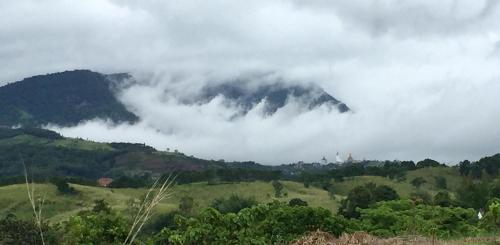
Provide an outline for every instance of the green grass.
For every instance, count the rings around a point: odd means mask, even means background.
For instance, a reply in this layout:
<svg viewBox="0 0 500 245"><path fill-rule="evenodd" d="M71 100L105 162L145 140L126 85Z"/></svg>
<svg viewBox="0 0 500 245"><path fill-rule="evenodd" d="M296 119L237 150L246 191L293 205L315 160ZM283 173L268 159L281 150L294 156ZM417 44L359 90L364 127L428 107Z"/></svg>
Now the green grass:
<svg viewBox="0 0 500 245"><path fill-rule="evenodd" d="M54 146L74 149L85 150L114 150L109 144L96 142L88 141L82 139L70 138L59 139L57 140L42 138L37 137L23 134L24 135L20 135L10 138L4 139L0 139L0 145L13 145L22 144L39 145Z"/></svg>
<svg viewBox="0 0 500 245"><path fill-rule="evenodd" d="M310 206L326 208L335 213L338 208L340 200L353 188L359 185L363 185L371 181L379 185L387 185L395 189L401 197L407 197L418 189L409 183L416 177L423 177L427 182L420 189L429 192L432 196L439 191L435 186L435 176L444 176L447 180L448 188L452 193L459 186L461 179L456 169L448 168L425 168L408 172L405 180L400 182L379 176L362 176L347 178L342 182L332 182L336 195L335 199L330 198L327 191L313 187L305 188L301 182L283 181L284 191L288 195L276 200L287 202L293 198L299 198L308 202ZM129 188L114 189L86 186L71 184L80 193L76 195L60 195L52 184L36 184L36 192L45 196L44 216L55 222L67 219L71 215L81 210L91 208L93 200L104 199L114 208L121 210L126 210L129 201L135 198L140 198L146 193L147 189L133 189ZM193 197L195 202L195 209L199 210L209 206L214 199L235 194L248 197L253 196L259 202L265 203L275 200L273 186L268 182L255 181L257 182L248 182L212 185L205 183L196 183L176 186L173 188L174 194L171 198L162 202L158 207L158 212L167 212L177 209L181 198L185 196ZM11 212L20 217L27 218L32 216L27 198L26 189L24 184L0 187L0 216Z"/></svg>
<svg viewBox="0 0 500 245"><path fill-rule="evenodd" d="M405 181L401 182L394 181L388 178L377 176L358 176L354 177L346 178L343 182L333 182L333 187L336 193L342 195L347 195L349 191L357 186L372 182L378 185L385 185L389 186L395 190L400 196L405 197L409 197L410 193L416 190L412 185Z"/></svg>
<svg viewBox="0 0 500 245"><path fill-rule="evenodd" d="M80 193L76 195L59 195L54 185L49 184L36 184L36 193L44 195L45 203L42 214L52 222L57 222L62 221L82 210L91 208L93 200L104 199L114 208L122 211L126 209L129 201L135 198L140 198L146 193L147 189L132 189L128 188L120 189L115 189L86 186L71 184ZM185 196L193 197L195 202L195 209L198 210L208 207L215 198L226 197L231 194L236 194L244 196L254 196L257 201L265 203L274 200L274 192L271 184L267 182L244 182L240 183L211 185L204 183L196 183L185 185L180 185L173 188L174 194L172 198L165 200L157 207L157 211L161 213L172 211L178 208L181 198ZM293 198L300 198L308 202L310 206L317 207L323 207L334 212L338 209L338 198L335 200L330 199L326 191L314 187L306 188L300 183L287 181L283 181L286 197L278 198L279 201L287 202ZM0 215L5 215L8 213L12 213L21 218L30 218L32 215L27 196L25 184L17 184L8 186L0 187Z"/></svg>
<svg viewBox="0 0 500 245"><path fill-rule="evenodd" d="M447 182L448 189L451 191L456 191L461 184L463 180L459 173L457 168L432 167L434 168L426 168L418 169L413 171L409 171L407 175L407 180L408 182L414 179L414 178L421 177L425 179L427 183L423 184L423 188L433 191L440 191L436 187L435 177L441 176L446 178Z"/></svg>
<svg viewBox="0 0 500 245"><path fill-rule="evenodd" d="M446 178L447 180L448 191L453 192L459 187L462 180L457 169L453 168L431 167L433 168L425 168L409 171L408 172L404 181L392 180L388 178L377 176L360 176L345 178L344 182L332 182L336 194L343 195L345 196L350 190L359 185L363 185L367 183L372 182L378 185L386 185L391 187L396 190L401 197L408 197L413 192L419 190L410 183L414 178L421 177L425 179L426 183L421 186L420 189L429 192L429 194L434 195L441 190L436 187L435 177L442 176Z"/></svg>

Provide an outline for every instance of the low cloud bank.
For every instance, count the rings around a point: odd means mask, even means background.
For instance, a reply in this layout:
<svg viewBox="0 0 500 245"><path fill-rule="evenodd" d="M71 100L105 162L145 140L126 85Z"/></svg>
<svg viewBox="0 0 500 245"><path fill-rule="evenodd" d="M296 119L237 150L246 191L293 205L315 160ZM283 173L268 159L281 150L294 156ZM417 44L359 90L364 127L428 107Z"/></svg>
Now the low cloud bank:
<svg viewBox="0 0 500 245"><path fill-rule="evenodd" d="M273 164L302 160L315 161L324 155L331 160L337 151L360 158L393 159L421 159L429 157L448 162L477 158L500 151L500 105L497 98L500 88L500 15L498 3L494 0L404 1L337 1L315 0L199 1L195 0L175 1L101 0L74 1L66 0L4 0L0 5L0 84L38 74L86 68L104 73L131 72L144 83L124 91L120 99L143 119L136 125L110 125L106 122L92 121L73 128L55 128L66 135L106 141L125 141L144 142L160 148L176 148L187 153L207 158L234 160L252 160ZM292 102L273 116L263 117L256 110L237 120L226 120L235 110L222 105L220 97L208 104L187 106L177 102L178 97L187 96L204 84L248 73L271 71L288 81L316 82L328 92L348 105L355 112L346 114L328 113L322 108L307 112L298 113L299 108ZM176 92L166 98L162 93L166 88Z"/></svg>

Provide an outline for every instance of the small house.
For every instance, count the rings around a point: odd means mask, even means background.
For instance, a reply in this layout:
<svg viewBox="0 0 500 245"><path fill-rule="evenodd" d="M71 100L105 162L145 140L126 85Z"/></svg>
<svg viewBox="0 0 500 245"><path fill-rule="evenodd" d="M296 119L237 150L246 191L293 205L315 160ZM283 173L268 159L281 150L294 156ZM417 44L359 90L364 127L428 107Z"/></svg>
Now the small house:
<svg viewBox="0 0 500 245"><path fill-rule="evenodd" d="M104 187L108 187L113 181L113 179L111 178L104 177L99 179L98 179L97 183L99 184L97 185Z"/></svg>

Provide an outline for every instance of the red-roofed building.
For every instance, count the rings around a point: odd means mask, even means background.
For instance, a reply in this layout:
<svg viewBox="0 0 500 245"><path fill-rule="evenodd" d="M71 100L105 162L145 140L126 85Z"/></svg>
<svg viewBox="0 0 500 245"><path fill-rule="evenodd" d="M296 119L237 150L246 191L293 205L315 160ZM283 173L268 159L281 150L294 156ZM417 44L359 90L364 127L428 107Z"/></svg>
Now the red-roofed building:
<svg viewBox="0 0 500 245"><path fill-rule="evenodd" d="M97 181L100 186L104 187L108 187L113 181L113 179L112 178L108 178L104 177L99 179L97 180L99 181Z"/></svg>

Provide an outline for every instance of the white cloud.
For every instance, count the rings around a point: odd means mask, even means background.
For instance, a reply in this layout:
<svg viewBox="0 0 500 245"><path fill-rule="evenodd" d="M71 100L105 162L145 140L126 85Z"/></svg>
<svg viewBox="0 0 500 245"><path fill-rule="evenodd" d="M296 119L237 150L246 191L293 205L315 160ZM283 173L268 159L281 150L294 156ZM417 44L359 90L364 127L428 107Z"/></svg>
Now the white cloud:
<svg viewBox="0 0 500 245"><path fill-rule="evenodd" d="M162 148L169 147L207 158L234 160L254 160L270 163L320 159L324 155L332 159L336 151L349 152L360 158L395 159L419 159L431 157L444 161L455 161L467 158L473 159L497 152L500 145L499 129L500 111L497 95L500 90L499 76L500 13L496 1L326 1L322 0L304 1L222 1L168 1L50 0L46 1L9 0L0 2L0 84L20 79L26 76L79 68L88 68L106 73L130 71L142 80L148 77L149 83L126 90L121 99L144 119L136 126L123 125L112 127L102 122L90 122L75 128L60 129L64 134L103 140L123 140L149 143ZM298 114L293 102L272 117L262 118L256 110L239 120L227 121L233 111L221 105L218 100L206 105L188 106L179 104L172 98L165 100L162 90L174 90L177 95L186 96L207 82L223 80L249 72L272 72L288 80L318 83L334 96L355 110L353 114L326 113L323 109Z"/></svg>

